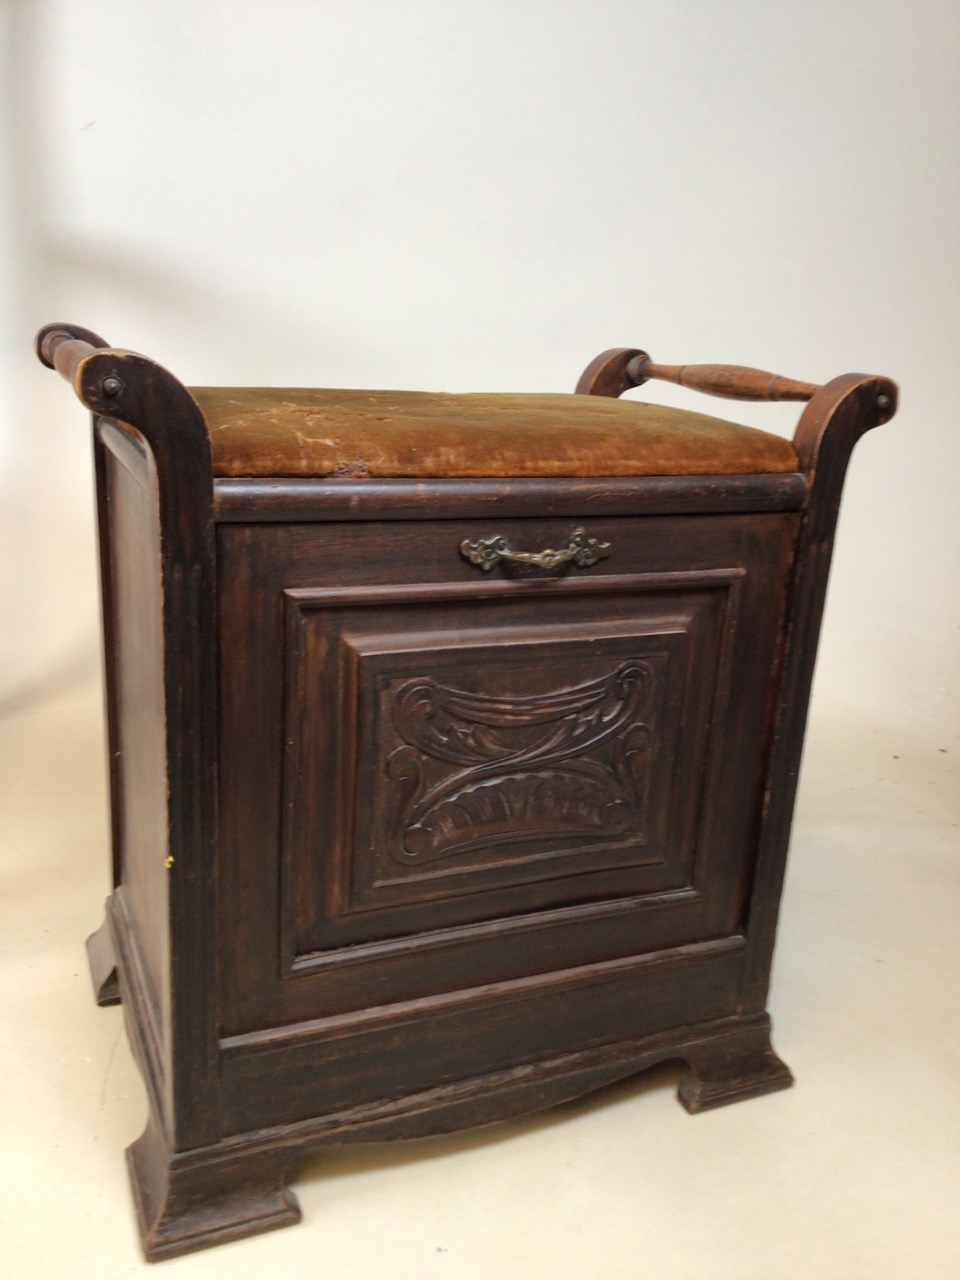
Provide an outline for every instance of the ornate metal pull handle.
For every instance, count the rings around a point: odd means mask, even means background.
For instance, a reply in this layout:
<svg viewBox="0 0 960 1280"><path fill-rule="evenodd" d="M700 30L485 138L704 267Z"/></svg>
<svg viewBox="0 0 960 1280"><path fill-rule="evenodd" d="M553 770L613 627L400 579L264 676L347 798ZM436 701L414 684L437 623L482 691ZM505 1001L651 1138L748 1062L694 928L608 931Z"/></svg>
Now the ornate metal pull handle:
<svg viewBox="0 0 960 1280"><path fill-rule="evenodd" d="M581 527L574 530L567 546L561 549L547 548L538 552L511 551L505 537L497 535L474 541L464 539L460 544L461 554L488 573L499 560L507 560L535 566L546 569L553 569L571 561L580 567L587 567L610 555L611 544L586 535L585 530Z"/></svg>

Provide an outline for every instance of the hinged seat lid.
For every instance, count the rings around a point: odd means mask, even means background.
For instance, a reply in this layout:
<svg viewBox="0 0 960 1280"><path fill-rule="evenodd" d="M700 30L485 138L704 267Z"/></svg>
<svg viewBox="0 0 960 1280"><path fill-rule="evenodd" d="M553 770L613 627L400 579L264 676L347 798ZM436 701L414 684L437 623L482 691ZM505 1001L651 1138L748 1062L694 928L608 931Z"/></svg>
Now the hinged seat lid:
<svg viewBox="0 0 960 1280"><path fill-rule="evenodd" d="M667 407L599 396L564 394L458 394L400 391L261 388L191 388L206 417L216 477L360 477L455 478L667 476L785 473L799 469L794 445L779 436L710 416Z"/></svg>

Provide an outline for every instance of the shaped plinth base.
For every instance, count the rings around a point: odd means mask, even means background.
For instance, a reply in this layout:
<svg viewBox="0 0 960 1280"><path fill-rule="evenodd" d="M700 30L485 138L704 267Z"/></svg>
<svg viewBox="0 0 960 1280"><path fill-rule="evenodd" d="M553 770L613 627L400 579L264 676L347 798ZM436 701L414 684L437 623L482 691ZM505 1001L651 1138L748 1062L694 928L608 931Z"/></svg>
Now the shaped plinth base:
<svg viewBox="0 0 960 1280"><path fill-rule="evenodd" d="M789 1069L776 1054L771 1046L769 1023L765 1025L760 1025L703 1045L687 1055L688 1070L681 1078L678 1089L678 1098L687 1111L692 1114L788 1088L794 1081Z"/></svg>
<svg viewBox="0 0 960 1280"><path fill-rule="evenodd" d="M769 1020L765 1013L719 1020L687 1034L671 1032L620 1044L595 1046L550 1059L525 1072L508 1069L427 1090L405 1098L383 1101L305 1121L282 1134L267 1130L238 1135L211 1146L171 1153L159 1124L152 1119L142 1137L128 1149L127 1157L144 1253L148 1261L160 1260L299 1222L301 1215L296 1199L284 1184L287 1167L303 1153L331 1144L429 1136L502 1119L570 1099L665 1060L681 1058L688 1064L679 1084L679 1099L689 1112L694 1113L789 1087L793 1076L771 1048Z"/></svg>
<svg viewBox="0 0 960 1280"><path fill-rule="evenodd" d="M241 1155L198 1151L169 1155L152 1122L141 1138L126 1151L144 1255L148 1261L157 1261L300 1222L301 1214L296 1198L283 1184L289 1153L249 1151Z"/></svg>

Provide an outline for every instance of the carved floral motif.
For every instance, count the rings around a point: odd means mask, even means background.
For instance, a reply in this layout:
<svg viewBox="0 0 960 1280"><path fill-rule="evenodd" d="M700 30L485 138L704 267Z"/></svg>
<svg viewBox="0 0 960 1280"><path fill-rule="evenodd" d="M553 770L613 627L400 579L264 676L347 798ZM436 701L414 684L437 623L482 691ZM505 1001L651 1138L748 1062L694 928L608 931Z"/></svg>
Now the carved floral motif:
<svg viewBox="0 0 960 1280"><path fill-rule="evenodd" d="M404 865L419 864L499 845L586 837L592 840L644 839L658 667L656 659L625 661L607 675L573 687L535 695L502 698L445 686L428 677L407 682L396 691L392 706L393 725L402 743L389 755L385 767L397 790L390 845L393 858Z"/></svg>

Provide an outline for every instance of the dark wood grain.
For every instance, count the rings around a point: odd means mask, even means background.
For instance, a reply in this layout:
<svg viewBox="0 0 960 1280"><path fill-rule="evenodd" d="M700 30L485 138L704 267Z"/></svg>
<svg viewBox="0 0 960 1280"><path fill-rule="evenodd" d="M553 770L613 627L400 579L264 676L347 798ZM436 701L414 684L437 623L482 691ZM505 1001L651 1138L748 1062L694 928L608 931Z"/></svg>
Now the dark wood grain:
<svg viewBox="0 0 960 1280"><path fill-rule="evenodd" d="M123 896L129 913L138 922L137 938L161 1042L169 1049L171 1041L169 903L167 857L171 854L167 818L165 703L162 614L163 604L159 549L160 536L156 480L144 453L117 454L107 443L120 433L120 428L101 423L96 434L102 461L102 482L107 501L103 509L103 537L110 554L103 564L109 641L106 681L111 768L111 800L114 834L114 892Z"/></svg>
<svg viewBox="0 0 960 1280"><path fill-rule="evenodd" d="M773 1051L765 1006L803 736L843 478L855 440L895 412L897 390L889 380L849 374L820 388L738 366L658 366L636 348L602 353L577 390L614 396L652 376L733 398L809 399L794 436L801 470L785 475L529 480L213 480L206 424L193 397L164 369L72 325L50 325L37 337L40 359L66 376L94 415L111 786L114 892L88 950L97 999L122 1002L130 1042L146 1083L150 1122L127 1156L145 1255L155 1260L295 1222L300 1212L283 1182L291 1159L324 1144L423 1136L551 1105L670 1058L683 1061L678 1097L691 1113L787 1087L792 1076ZM460 552L463 543L501 536L519 550L566 546L576 528L610 548L601 562L543 567L501 561L487 574Z"/></svg>
<svg viewBox="0 0 960 1280"><path fill-rule="evenodd" d="M215 847L217 694L212 472L206 426L196 402L175 378L147 358L106 347L98 336L74 326L54 324L37 335L40 357L70 380L83 403L93 412L95 432L106 451L101 457L100 510L104 606L109 612L105 636L111 758L132 757L111 771L116 890L132 923L130 950L146 975L147 997L158 1038L159 1068L157 1105L160 1122L173 1148L211 1142L219 1133Z"/></svg>
<svg viewBox="0 0 960 1280"><path fill-rule="evenodd" d="M367 520L374 511L378 518L407 521L459 518L464 512L505 516L656 515L795 511L805 504L808 486L805 475L796 473L762 475L604 478L588 479L437 480L428 484L414 480L217 479L214 483L214 507L217 523L321 523Z"/></svg>
<svg viewBox="0 0 960 1280"><path fill-rule="evenodd" d="M480 522L422 522L398 537L389 523L371 520L340 526L224 526L220 531L223 738L221 750L221 896L226 963L237 978L226 997L225 1026L238 1029L310 1017L363 1002L365 985L381 996L516 973L546 949L566 966L618 953L731 930L739 924L744 868L738 863L760 809L759 779L751 756L729 751L729 740L753 740L766 722L782 579L790 559L796 516L682 519L590 521L589 528L614 548L601 568L533 579L484 576L457 552L462 538L491 529ZM347 851L372 847L356 825L377 801L369 770L377 749L354 728L353 716L391 668L437 676L464 662L485 679L531 691L572 666L658 652L674 664L669 731L685 733L663 742L656 820L669 826L662 834L674 870L610 865L602 882L596 852L584 856L592 868L590 886L577 888L575 853L568 853L563 876L534 880L518 865L513 889L491 883L492 871L479 872L478 900L467 899L462 876L452 899L425 892L403 906L396 886L381 891L379 923L367 907L353 914L344 899L358 872ZM273 938L284 911L296 913L298 946ZM554 520L536 522L536 537L559 542L570 525ZM284 756L264 757L262 740L284 740ZM525 526L502 520L495 527L522 540ZM290 981L276 973L276 954L289 956ZM654 910L644 896L670 890L674 894ZM355 944L373 937L387 948L360 952ZM707 714L715 729L708 745L698 728ZM677 891L696 882L700 907ZM275 887L287 877L296 885L278 902ZM467 931L442 936L428 933L457 923ZM688 824L699 814L705 825L695 839ZM551 849L549 845L527 868L537 870ZM453 886L458 877L447 874L432 884ZM366 771L348 762L358 751Z"/></svg>
<svg viewBox="0 0 960 1280"><path fill-rule="evenodd" d="M750 914L748 962L740 1002L741 1009L751 1011L763 1008L767 997L778 914L816 658L843 483L853 447L865 432L889 420L896 411L898 388L888 379L849 373L827 383L811 400L798 423L794 442L811 483L810 497L800 530L787 614L782 631L783 663L775 715L773 738L767 762L763 823L758 835Z"/></svg>

